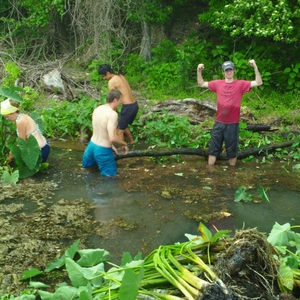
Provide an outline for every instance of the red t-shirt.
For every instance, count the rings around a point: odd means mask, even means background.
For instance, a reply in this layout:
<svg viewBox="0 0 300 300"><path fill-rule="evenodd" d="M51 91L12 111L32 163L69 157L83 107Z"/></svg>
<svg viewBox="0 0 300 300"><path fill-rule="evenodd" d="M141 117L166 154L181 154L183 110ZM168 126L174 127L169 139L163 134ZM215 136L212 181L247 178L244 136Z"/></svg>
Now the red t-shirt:
<svg viewBox="0 0 300 300"><path fill-rule="evenodd" d="M208 86L211 92L217 92L217 108L216 121L225 124L232 124L239 123L240 117L240 113L241 103L242 97L245 92L249 92L251 89L251 81L241 80L235 80L230 83L226 83L225 80L216 80L208 82Z"/></svg>

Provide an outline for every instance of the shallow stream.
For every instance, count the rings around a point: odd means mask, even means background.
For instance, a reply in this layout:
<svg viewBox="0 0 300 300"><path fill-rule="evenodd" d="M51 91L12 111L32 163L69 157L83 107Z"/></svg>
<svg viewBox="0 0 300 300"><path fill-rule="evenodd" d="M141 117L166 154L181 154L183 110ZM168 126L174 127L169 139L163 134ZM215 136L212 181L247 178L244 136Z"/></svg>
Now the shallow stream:
<svg viewBox="0 0 300 300"><path fill-rule="evenodd" d="M103 232L96 232L88 238L92 247L106 248L116 259L120 257L123 252L129 252L133 255L140 251L147 254L158 245L186 241L185 233L196 234L199 223L203 222L212 230L229 229L234 230L251 228L256 227L260 231L269 233L275 222L282 223L300 224L300 188L299 184L300 172L292 169L293 164L288 165L278 161L271 164L262 164L254 162L240 163L234 168L228 168L226 162L219 161L213 170L208 170L205 159L201 157L189 156L182 156L179 162L174 161L159 164L150 158L138 158L122 159L117 161L119 174L114 178L101 178L97 170L87 172L81 169L81 158L83 151L82 147L65 148L58 144L52 145L51 156L49 160L50 166L47 172L38 177L42 180L51 180L57 183L58 187L52 200L57 201L61 199L74 200L79 199L96 204L93 212L95 219L103 224ZM244 184L248 191L253 194L253 202L234 202L235 191ZM261 201L257 191L260 184L267 192L270 202Z"/></svg>

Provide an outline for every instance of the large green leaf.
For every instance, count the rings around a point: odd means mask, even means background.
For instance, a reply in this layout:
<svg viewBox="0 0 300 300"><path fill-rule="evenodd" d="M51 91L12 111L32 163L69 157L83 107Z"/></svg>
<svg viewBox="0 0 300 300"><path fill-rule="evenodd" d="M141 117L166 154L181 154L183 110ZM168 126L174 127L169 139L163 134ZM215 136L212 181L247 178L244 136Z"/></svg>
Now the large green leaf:
<svg viewBox="0 0 300 300"><path fill-rule="evenodd" d="M258 192L262 200L269 202L270 202L270 201L266 193L265 189L261 186L260 186L258 190Z"/></svg>
<svg viewBox="0 0 300 300"><path fill-rule="evenodd" d="M293 277L293 273L291 269L291 268L284 264L281 264L278 271L278 278L279 284L280 286L284 286L287 290L292 291L293 289L294 284Z"/></svg>
<svg viewBox="0 0 300 300"><path fill-rule="evenodd" d="M273 226L273 227L267 239L269 243L273 245L274 246L289 246L289 242L293 233L290 229L291 227L289 223L283 224L285 225L280 225L280 224L276 222Z"/></svg>
<svg viewBox="0 0 300 300"><path fill-rule="evenodd" d="M235 193L234 203L235 202L239 202L243 200L246 201L252 201L252 195L246 192L246 188L245 186L241 186Z"/></svg>
<svg viewBox="0 0 300 300"><path fill-rule="evenodd" d="M103 249L85 249L81 250L78 250L78 254L79 253L81 257L80 259L76 261L80 266L84 267L88 267L93 266L101 262L108 261L109 256L109 252Z"/></svg>
<svg viewBox="0 0 300 300"><path fill-rule="evenodd" d="M49 272L55 269L58 269L64 266L65 264L65 257L69 257L69 258L73 259L76 253L77 253L79 242L80 244L80 240L78 239L69 247L61 257L55 259L46 267L45 272Z"/></svg>
<svg viewBox="0 0 300 300"><path fill-rule="evenodd" d="M122 280L121 286L119 290L118 295L120 300L127 300L136 299L138 292L141 280L142 280L144 273L143 267L138 274L134 274L136 273L131 269L129 269L125 270L125 273Z"/></svg>
<svg viewBox="0 0 300 300"><path fill-rule="evenodd" d="M37 298L33 295L24 295L20 296L12 299L15 300L34 300Z"/></svg>
<svg viewBox="0 0 300 300"><path fill-rule="evenodd" d="M82 271L85 278L90 281L93 286L96 287L100 287L103 281L103 276L105 272L104 264L102 263L101 263L97 265L89 268L82 268Z"/></svg>
<svg viewBox="0 0 300 300"><path fill-rule="evenodd" d="M88 283L88 281L84 276L83 268L75 262L75 261L68 257L65 258L66 267L68 274L73 286L77 287L82 286L86 286Z"/></svg>
<svg viewBox="0 0 300 300"><path fill-rule="evenodd" d="M1 178L1 182L8 182L17 183L19 179L19 170L12 171L14 172L11 175L6 169L3 173Z"/></svg>
<svg viewBox="0 0 300 300"><path fill-rule="evenodd" d="M54 294L47 292L39 290L38 293L42 300L62 300L79 299L74 297L78 294L78 292L77 288L68 286L61 286L56 290Z"/></svg>
<svg viewBox="0 0 300 300"><path fill-rule="evenodd" d="M74 258L74 257L78 250L79 242L80 244L80 239L76 240L65 252L65 256L67 257Z"/></svg>
<svg viewBox="0 0 300 300"><path fill-rule="evenodd" d="M21 155L23 160L28 167L28 168L32 170L36 170L39 157L41 156L41 151L37 141L34 136L29 136L27 140L26 141L21 138L17 138L17 143L21 151ZM38 168L39 170L39 165Z"/></svg>
<svg viewBox="0 0 300 300"><path fill-rule="evenodd" d="M25 271L22 273L22 277L19 279L20 281L28 279L34 277L43 273L43 272L35 268L32 268L32 269Z"/></svg>
<svg viewBox="0 0 300 300"><path fill-rule="evenodd" d="M45 272L49 272L55 269L58 269L64 266L65 264L65 254L64 254L60 257L55 259L49 264L47 266L45 270Z"/></svg>
<svg viewBox="0 0 300 300"><path fill-rule="evenodd" d="M23 91L23 89L18 87L14 87L10 86L11 87L0 87L0 95L5 96L3 97L9 98L17 102L23 102L23 100L21 96L16 92L19 91Z"/></svg>

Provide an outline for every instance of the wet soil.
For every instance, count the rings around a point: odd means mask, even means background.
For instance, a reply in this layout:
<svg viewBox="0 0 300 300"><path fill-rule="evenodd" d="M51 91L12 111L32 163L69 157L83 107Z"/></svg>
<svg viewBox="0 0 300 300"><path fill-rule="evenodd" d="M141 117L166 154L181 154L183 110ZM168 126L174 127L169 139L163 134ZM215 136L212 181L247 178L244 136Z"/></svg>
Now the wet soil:
<svg viewBox="0 0 300 300"><path fill-rule="evenodd" d="M19 281L23 271L33 268L44 270L48 264L61 255L70 245L80 238L80 248L92 248L88 237L95 234L109 239L112 233L122 239L122 232L133 230L137 224L132 224L126 220L118 219L103 223L96 221L91 213L95 206L80 199L75 200L62 199L54 203L51 199L57 187L57 182L38 180L38 174L32 178L23 180L16 184L1 184L0 189L0 291L0 295L7 293L18 295L20 291L26 288L27 283ZM247 163L239 162L237 166L229 169L227 162L219 161L215 167L208 169L205 158L196 156L167 157L158 163L156 159L148 158L136 158L122 159L118 161L118 172L117 179L120 185L128 192L145 191L152 195L146 204L154 210L161 210L160 201L170 201L169 208L171 212L174 207L172 202L175 197L180 199L186 218L200 222L216 221L220 219L230 217L231 213L227 208L226 203L233 200L233 195L221 192L228 189L236 190L242 185L246 185L250 189L262 185L267 188L275 184L284 186L288 189L300 192L299 181L299 174L292 171L292 163L283 170L281 162L275 162L272 166L253 163ZM37 280L50 284L54 287L53 279L45 275ZM35 209L27 212L28 201L35 204ZM79 167L75 167L74 172L82 172ZM262 200L258 197L253 199L258 203ZM257 239L252 244L257 246ZM64 275L57 273L58 278Z"/></svg>

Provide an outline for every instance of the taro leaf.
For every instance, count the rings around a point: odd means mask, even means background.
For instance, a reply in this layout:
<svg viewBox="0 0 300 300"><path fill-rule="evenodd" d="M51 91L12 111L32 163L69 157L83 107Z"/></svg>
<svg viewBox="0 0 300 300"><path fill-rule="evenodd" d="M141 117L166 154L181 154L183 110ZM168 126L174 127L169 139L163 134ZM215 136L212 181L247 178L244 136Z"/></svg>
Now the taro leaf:
<svg viewBox="0 0 300 300"><path fill-rule="evenodd" d="M0 95L13 100L17 102L23 102L23 101L22 97L15 91L23 91L23 89L21 88L9 86L10 87L0 87Z"/></svg>
<svg viewBox="0 0 300 300"><path fill-rule="evenodd" d="M234 202L239 202L243 200L246 201L252 201L252 195L246 192L246 187L244 186L240 186L238 190L235 193L235 197Z"/></svg>
<svg viewBox="0 0 300 300"><path fill-rule="evenodd" d="M125 265L133 260L131 254L128 252L124 252L122 256L121 265L121 266L125 266Z"/></svg>
<svg viewBox="0 0 300 300"><path fill-rule="evenodd" d="M27 178L32 176L38 172L38 169L36 169L32 170L28 168L25 164L21 164L18 168L19 172L19 178Z"/></svg>
<svg viewBox="0 0 300 300"><path fill-rule="evenodd" d="M19 178L19 171L17 170L15 170L11 175L6 169L3 173L1 178L1 182L9 182L17 184L16 183L18 182Z"/></svg>
<svg viewBox="0 0 300 300"><path fill-rule="evenodd" d="M139 273L140 274L135 274L135 272L131 269L127 269L122 280L121 286L119 290L118 295L120 300L127 300L136 299L141 281L144 275L144 269L142 268Z"/></svg>
<svg viewBox="0 0 300 300"><path fill-rule="evenodd" d="M135 255L134 260L142 260L142 252L138 252L136 256Z"/></svg>
<svg viewBox="0 0 300 300"><path fill-rule="evenodd" d="M21 151L19 147L17 145L13 144L9 144L8 147L12 153L15 161L18 166L19 166L24 163L21 156Z"/></svg>
<svg viewBox="0 0 300 300"><path fill-rule="evenodd" d="M78 250L79 242L80 244L80 239L76 240L65 252L65 256L67 257L71 257L69 258L73 259Z"/></svg>
<svg viewBox="0 0 300 300"><path fill-rule="evenodd" d="M17 138L17 143L21 151L21 155L23 160L30 170L35 170L37 167L38 160L41 155L41 151L37 141L32 135L28 137L27 141L26 141L21 138Z"/></svg>
<svg viewBox="0 0 300 300"><path fill-rule="evenodd" d="M292 269L298 269L298 261L296 257L289 256L286 261L287 266L288 266Z"/></svg>
<svg viewBox="0 0 300 300"><path fill-rule="evenodd" d="M41 157L41 152L39 148L38 144L36 140L33 136L30 136L27 142L20 138L17 138L18 144L19 145L11 144L7 146L11 151L14 157L15 161L18 166L19 174L19 178L26 178L31 176L38 172L41 162L42 158ZM31 148L33 144L33 149Z"/></svg>
<svg viewBox="0 0 300 300"><path fill-rule="evenodd" d="M283 224L285 225L281 225L276 222L275 223L271 231L267 239L267 240L271 245L276 246L288 246L289 244L289 242L293 232L290 229L291 227L289 223Z"/></svg>
<svg viewBox="0 0 300 300"><path fill-rule="evenodd" d="M80 266L70 258L66 256L65 261L66 265L66 269L68 273L68 275L71 281L73 286L77 287L82 286L86 286L88 282L88 281L84 276L82 267ZM72 299L71 297L68 299Z"/></svg>
<svg viewBox="0 0 300 300"><path fill-rule="evenodd" d="M269 202L270 202L270 201L266 193L265 189L261 186L260 186L258 190L258 192L262 200Z"/></svg>
<svg viewBox="0 0 300 300"><path fill-rule="evenodd" d="M52 300L65 300L76 299L76 294L77 296L78 292L77 288L69 286L64 286L60 287L56 290L51 299ZM42 298L43 300L45 299L43 298Z"/></svg>
<svg viewBox="0 0 300 300"><path fill-rule="evenodd" d="M110 268L108 272L105 273L104 278L109 281L111 281L110 284L110 289L115 289L119 288L124 275L124 270L119 268L113 267L111 268Z"/></svg>
<svg viewBox="0 0 300 300"><path fill-rule="evenodd" d="M97 265L89 268L82 268L83 276L88 280L89 280L94 287L100 287L103 281L103 276L105 273L104 265L105 264L101 263Z"/></svg>
<svg viewBox="0 0 300 300"><path fill-rule="evenodd" d="M211 231L201 222L200 221L200 226L199 224L198 230L201 234L201 237L205 240L203 241L209 242L211 241L212 235Z"/></svg>
<svg viewBox="0 0 300 300"><path fill-rule="evenodd" d="M38 290L38 293L41 299L44 300L51 300L53 299L53 295L52 293L40 290Z"/></svg>
<svg viewBox="0 0 300 300"><path fill-rule="evenodd" d="M284 264L281 264L278 270L278 278L279 284L280 286L284 286L286 288L290 291L294 290L293 289L293 273L291 269L291 268Z"/></svg>
<svg viewBox="0 0 300 300"><path fill-rule="evenodd" d="M109 252L103 249L85 249L81 250L78 250L78 254L79 253L81 257L80 259L76 261L80 266L85 267L90 267L95 265L101 262L108 261L109 253Z"/></svg>
<svg viewBox="0 0 300 300"><path fill-rule="evenodd" d="M37 289L40 288L49 288L50 286L41 282L34 281L30 281L29 283L29 287L32 287Z"/></svg>
<svg viewBox="0 0 300 300"><path fill-rule="evenodd" d="M92 288L90 284L86 285L88 286L83 287L79 287L78 289L79 299L82 300L93 300L92 292Z"/></svg>
<svg viewBox="0 0 300 300"><path fill-rule="evenodd" d="M43 272L35 268L32 268L32 269L25 271L22 273L22 277L19 279L20 281L28 279L34 277L43 273Z"/></svg>
<svg viewBox="0 0 300 300"><path fill-rule="evenodd" d="M33 295L23 295L21 296L12 298L10 299L19 300L34 300L37 298ZM1 297L0 299L2 299Z"/></svg>
<svg viewBox="0 0 300 300"><path fill-rule="evenodd" d="M65 254L64 254L59 258L57 258L53 260L50 264L48 264L45 270L45 272L49 272L55 269L58 269L64 266L65 264Z"/></svg>

